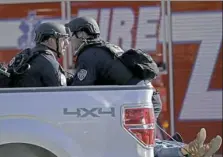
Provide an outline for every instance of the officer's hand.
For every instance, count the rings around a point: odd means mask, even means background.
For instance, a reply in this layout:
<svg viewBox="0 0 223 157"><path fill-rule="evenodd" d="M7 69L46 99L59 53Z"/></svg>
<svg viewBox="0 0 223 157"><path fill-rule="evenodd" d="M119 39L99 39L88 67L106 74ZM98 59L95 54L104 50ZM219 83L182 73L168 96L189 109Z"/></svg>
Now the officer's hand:
<svg viewBox="0 0 223 157"><path fill-rule="evenodd" d="M67 86L71 86L74 78L72 77L74 76L70 76L66 78L67 80Z"/></svg>

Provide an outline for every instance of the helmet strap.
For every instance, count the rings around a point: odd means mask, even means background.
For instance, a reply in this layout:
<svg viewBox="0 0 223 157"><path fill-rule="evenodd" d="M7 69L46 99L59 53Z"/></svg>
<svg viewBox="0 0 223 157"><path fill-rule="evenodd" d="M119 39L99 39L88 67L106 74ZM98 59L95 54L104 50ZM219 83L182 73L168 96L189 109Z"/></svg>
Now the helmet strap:
<svg viewBox="0 0 223 157"><path fill-rule="evenodd" d="M56 38L56 49L57 57L60 58L61 56L60 52L59 51L59 38Z"/></svg>

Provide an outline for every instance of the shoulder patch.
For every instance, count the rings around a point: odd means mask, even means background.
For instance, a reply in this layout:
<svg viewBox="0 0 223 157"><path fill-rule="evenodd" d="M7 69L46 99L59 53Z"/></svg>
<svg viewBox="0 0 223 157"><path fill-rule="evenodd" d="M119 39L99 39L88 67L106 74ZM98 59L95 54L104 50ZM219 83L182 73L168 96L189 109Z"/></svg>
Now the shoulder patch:
<svg viewBox="0 0 223 157"><path fill-rule="evenodd" d="M80 70L77 74L78 79L81 81L83 81L87 75L87 70L84 69L80 69Z"/></svg>

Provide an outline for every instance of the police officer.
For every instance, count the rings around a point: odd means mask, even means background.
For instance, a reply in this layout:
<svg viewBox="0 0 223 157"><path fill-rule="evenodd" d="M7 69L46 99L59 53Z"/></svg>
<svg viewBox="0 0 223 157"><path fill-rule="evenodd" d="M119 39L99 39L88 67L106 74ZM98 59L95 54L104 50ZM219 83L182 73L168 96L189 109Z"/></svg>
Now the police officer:
<svg viewBox="0 0 223 157"><path fill-rule="evenodd" d="M70 32L68 28L61 24L47 22L39 25L35 30L36 35L34 41L35 39L36 46L31 49L27 49L22 57L29 57L27 65L25 69L20 67L20 71L23 69L21 73L14 69L14 73L12 81L12 87L36 87L59 86L66 86L66 79L64 71L57 60L59 58L63 55L68 46L69 42L69 38ZM17 60L13 59L9 66L9 67L14 65ZM21 59L25 60L26 58Z"/></svg>
<svg viewBox="0 0 223 157"><path fill-rule="evenodd" d="M76 68L76 75L74 76L73 85L114 85L133 84L137 84L140 80L134 77L132 73L118 60L114 59L114 57L104 49L97 47L97 44L93 44L102 41L100 38L100 31L99 27L97 23L93 18L87 17L79 17L72 20L67 24L66 24L70 29L72 33L71 42L72 50L75 54L76 58L75 70ZM122 50L116 45L117 50Z"/></svg>
<svg viewBox="0 0 223 157"><path fill-rule="evenodd" d="M145 85L144 80L143 81L137 77L135 77L129 69L119 60L114 58L114 56L110 53L109 53L107 49L103 49L99 44L104 41L100 37L100 31L99 27L97 23L93 18L89 17L78 17L69 22L65 26L69 27L72 34L71 41L72 50L74 54L76 60L75 69L75 74L73 80L73 86L82 85L135 85L141 83ZM161 110L161 102L159 94L155 91L153 98L156 117L158 117ZM119 47L115 45L111 48L118 53L124 51Z"/></svg>

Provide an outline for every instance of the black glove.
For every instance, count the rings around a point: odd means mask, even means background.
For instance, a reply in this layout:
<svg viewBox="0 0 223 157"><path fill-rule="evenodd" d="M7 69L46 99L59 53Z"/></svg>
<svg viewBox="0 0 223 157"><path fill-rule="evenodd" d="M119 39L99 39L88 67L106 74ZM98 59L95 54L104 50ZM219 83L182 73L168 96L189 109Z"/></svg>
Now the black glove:
<svg viewBox="0 0 223 157"><path fill-rule="evenodd" d="M71 86L73 82L73 80L74 74L71 73L67 71L63 70L63 72L67 74L66 80L67 84L67 86Z"/></svg>
<svg viewBox="0 0 223 157"><path fill-rule="evenodd" d="M71 86L73 82L73 76L70 76L66 78L67 82L67 86Z"/></svg>

